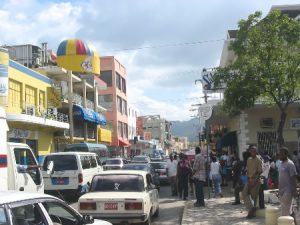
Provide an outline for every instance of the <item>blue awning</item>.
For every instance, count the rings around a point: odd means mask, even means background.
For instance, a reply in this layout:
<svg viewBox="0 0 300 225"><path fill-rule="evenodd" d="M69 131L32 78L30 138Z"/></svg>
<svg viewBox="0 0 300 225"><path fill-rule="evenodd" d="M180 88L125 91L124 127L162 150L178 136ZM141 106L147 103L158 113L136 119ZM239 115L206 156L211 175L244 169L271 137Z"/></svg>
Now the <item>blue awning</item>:
<svg viewBox="0 0 300 225"><path fill-rule="evenodd" d="M77 120L84 120L93 123L97 124L104 125L106 124L106 120L104 116L102 114L100 115L96 112L90 109L82 107L82 106L75 104L73 106L73 118Z"/></svg>

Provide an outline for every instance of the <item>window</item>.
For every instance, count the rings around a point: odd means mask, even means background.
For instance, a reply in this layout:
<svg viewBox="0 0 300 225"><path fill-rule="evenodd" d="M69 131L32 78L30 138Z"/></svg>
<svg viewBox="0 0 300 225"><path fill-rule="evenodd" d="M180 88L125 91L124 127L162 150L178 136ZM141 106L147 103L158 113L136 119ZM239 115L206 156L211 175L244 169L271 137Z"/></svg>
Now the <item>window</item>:
<svg viewBox="0 0 300 225"><path fill-rule="evenodd" d="M18 82L13 80L9 79L9 103L8 101L9 106L13 107L14 108L21 108L21 83Z"/></svg>
<svg viewBox="0 0 300 225"><path fill-rule="evenodd" d="M112 87L112 71L110 70L106 71L101 71L100 77L107 85L107 87Z"/></svg>
<svg viewBox="0 0 300 225"><path fill-rule="evenodd" d="M116 86L119 90L123 90L121 89L122 87L122 82L120 74L119 75L116 71Z"/></svg>
<svg viewBox="0 0 300 225"><path fill-rule="evenodd" d="M120 78L122 79L122 92L126 94L126 82L124 78Z"/></svg>
<svg viewBox="0 0 300 225"><path fill-rule="evenodd" d="M54 163L54 171L71 170L76 170L78 169L76 157L75 155L49 155L51 156L46 156L43 166L43 170L47 171L47 166L48 162L53 161Z"/></svg>
<svg viewBox="0 0 300 225"><path fill-rule="evenodd" d="M82 165L82 169L89 169L91 167L90 164L89 160L89 156L80 156L81 163Z"/></svg>
<svg viewBox="0 0 300 225"><path fill-rule="evenodd" d="M118 121L118 136L124 137L123 136L123 134L122 123Z"/></svg>
<svg viewBox="0 0 300 225"><path fill-rule="evenodd" d="M128 138L128 125L124 123L123 124L123 133L125 138Z"/></svg>
<svg viewBox="0 0 300 225"><path fill-rule="evenodd" d="M25 99L26 105L32 106L36 106L36 89L32 87L28 86L26 86L25 91Z"/></svg>
<svg viewBox="0 0 300 225"><path fill-rule="evenodd" d="M41 210L38 205L39 204L27 204L29 205L24 205L12 208L11 210L12 218L13 225L32 224L47 224L47 222Z"/></svg>
<svg viewBox="0 0 300 225"><path fill-rule="evenodd" d="M95 156L90 156L90 160L91 168L96 168L97 167L97 163L96 158Z"/></svg>
<svg viewBox="0 0 300 225"><path fill-rule="evenodd" d="M98 103L99 105L104 107L105 108L109 111L113 111L113 99L112 94L107 94L105 95L99 95L98 98Z"/></svg>
<svg viewBox="0 0 300 225"><path fill-rule="evenodd" d="M40 91L39 94L39 106L43 108L45 108L46 105L45 102L46 104L45 99L45 92L44 91Z"/></svg>
<svg viewBox="0 0 300 225"><path fill-rule="evenodd" d="M3 225L8 225L7 216L6 218L5 209L2 207L0 207L0 224Z"/></svg>
<svg viewBox="0 0 300 225"><path fill-rule="evenodd" d="M30 175L35 184L40 185L42 180L41 177L40 171L38 167L32 168L29 171L28 166L37 166L37 164L35 160L35 157L30 150L31 149L23 148L15 148L14 151L15 160L17 165L17 169L18 173L25 173Z"/></svg>
<svg viewBox="0 0 300 225"><path fill-rule="evenodd" d="M134 175L120 174L116 175L114 174L110 174L108 175L99 175L94 177L91 187L91 192L96 191L106 191L110 192L113 191L117 192L120 191L120 192L124 191L128 192L129 191L135 191L140 192L144 191L144 182L143 177L139 175Z"/></svg>
<svg viewBox="0 0 300 225"><path fill-rule="evenodd" d="M121 113L122 113L122 98L118 96L117 97L117 111Z"/></svg>
<svg viewBox="0 0 300 225"><path fill-rule="evenodd" d="M127 114L127 101L126 100L122 100L122 114L128 115Z"/></svg>
<svg viewBox="0 0 300 225"><path fill-rule="evenodd" d="M82 221L79 221L80 217L79 216L75 214L75 212L67 208L68 207L59 202L49 201L42 203L44 207L48 213L53 223L72 225L82 224Z"/></svg>

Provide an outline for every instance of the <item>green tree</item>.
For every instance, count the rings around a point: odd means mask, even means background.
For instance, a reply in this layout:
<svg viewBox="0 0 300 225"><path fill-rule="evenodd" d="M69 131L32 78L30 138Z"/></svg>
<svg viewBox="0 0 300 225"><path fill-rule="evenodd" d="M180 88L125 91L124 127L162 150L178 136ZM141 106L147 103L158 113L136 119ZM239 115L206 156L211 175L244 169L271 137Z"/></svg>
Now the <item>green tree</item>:
<svg viewBox="0 0 300 225"><path fill-rule="evenodd" d="M283 129L287 116L287 110L289 105L300 99L300 22L280 13L279 11L273 11L263 18L261 12L256 12L250 15L247 20L240 20L237 32L237 37L230 43L229 49L235 53L235 58L232 64L224 68L217 68L214 78L217 87L221 82L226 82L223 104L224 109L230 114L237 114L244 110L251 108L258 102L271 105L276 105L281 112L280 121L278 127L278 143L280 147L284 144Z"/></svg>

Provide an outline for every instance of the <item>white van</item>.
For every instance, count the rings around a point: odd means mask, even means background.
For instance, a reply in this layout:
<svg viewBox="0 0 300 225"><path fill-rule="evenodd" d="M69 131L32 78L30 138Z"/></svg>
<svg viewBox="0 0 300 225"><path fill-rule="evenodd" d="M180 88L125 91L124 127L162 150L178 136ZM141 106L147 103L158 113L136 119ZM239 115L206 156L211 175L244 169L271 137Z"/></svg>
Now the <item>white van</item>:
<svg viewBox="0 0 300 225"><path fill-rule="evenodd" d="M70 193L76 196L79 196L84 193L88 191L91 182L94 175L101 173L102 169L99 158L96 153L82 152L60 152L56 153L52 153L46 156L45 157L43 162L42 173L44 180L45 187L45 192L51 193L52 192L60 192L61 194L65 194ZM54 165L52 170L49 174L49 165Z"/></svg>

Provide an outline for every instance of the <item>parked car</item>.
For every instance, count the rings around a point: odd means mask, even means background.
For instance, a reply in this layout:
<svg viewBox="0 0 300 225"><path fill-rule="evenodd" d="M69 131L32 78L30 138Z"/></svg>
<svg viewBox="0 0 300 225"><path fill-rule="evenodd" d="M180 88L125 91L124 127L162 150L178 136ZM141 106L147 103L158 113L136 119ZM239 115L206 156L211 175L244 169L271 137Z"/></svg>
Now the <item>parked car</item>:
<svg viewBox="0 0 300 225"><path fill-rule="evenodd" d="M103 170L117 170L122 169L122 168L126 163L127 165L127 160L126 160L122 158L109 158L104 162L103 166Z"/></svg>
<svg viewBox="0 0 300 225"><path fill-rule="evenodd" d="M44 180L45 187L44 188L46 193L57 193L57 191L63 194L70 194L74 195L78 197L83 193L87 191L94 175L98 174L102 171L102 167L100 164L99 158L96 153L84 152L61 152L57 153L52 153L48 155L44 158L42 169L42 173ZM48 166L52 161L53 169L49 175Z"/></svg>
<svg viewBox="0 0 300 225"><path fill-rule="evenodd" d="M95 220L90 216L83 216L63 201L55 197L49 195L36 193L31 193L12 191L8 191L4 192L0 192L0 224L7 225L15 225L38 224L44 224L75 225L82 225L86 224L99 225L112 225L111 223L106 221L95 219Z"/></svg>
<svg viewBox="0 0 300 225"><path fill-rule="evenodd" d="M131 159L131 163L150 163L151 160L150 159L148 156L140 155L138 156L134 156L132 160Z"/></svg>
<svg viewBox="0 0 300 225"><path fill-rule="evenodd" d="M143 164L128 164L124 165L122 169L125 170L140 170L145 171L151 174L154 185L156 186L159 191L160 189L160 182L159 173L155 171L151 164L145 163L141 163Z"/></svg>
<svg viewBox="0 0 300 225"><path fill-rule="evenodd" d="M119 170L117 171L105 171L102 173L95 176L92 182L90 192L80 197L78 203L80 212L84 215L90 215L95 218L104 219L114 223L128 224L135 223L151 224L151 220L152 216L159 216L159 202L158 191L152 181L151 175L148 172L136 170Z"/></svg>
<svg viewBox="0 0 300 225"><path fill-rule="evenodd" d="M166 172L167 163L165 162L151 162L150 164L153 166L154 170L160 174L159 179L160 177L160 181L161 183L165 182L163 183L167 183L169 182Z"/></svg>

